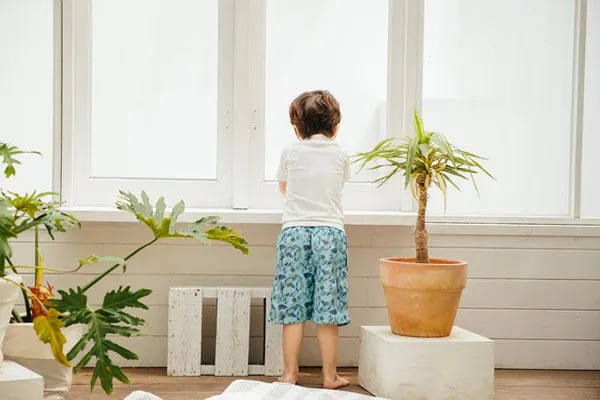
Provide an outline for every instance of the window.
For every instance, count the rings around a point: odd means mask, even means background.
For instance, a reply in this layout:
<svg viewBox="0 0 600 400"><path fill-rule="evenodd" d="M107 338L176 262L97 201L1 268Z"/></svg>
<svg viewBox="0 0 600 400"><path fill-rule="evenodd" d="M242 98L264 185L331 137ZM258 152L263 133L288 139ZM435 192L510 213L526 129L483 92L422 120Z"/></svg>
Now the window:
<svg viewBox="0 0 600 400"><path fill-rule="evenodd" d="M481 196L477 197L471 187L463 184L463 192L449 190L447 214L489 215L567 216L569 212L569 192L571 108L573 61L574 1L533 0L524 2L516 0L426 0L424 15L423 115L426 129L443 133L457 146L489 158L487 165L496 178L496 182L482 177L478 180ZM444 213L442 197L436 193L432 198L432 212Z"/></svg>
<svg viewBox="0 0 600 400"><path fill-rule="evenodd" d="M275 184L275 176L282 149L297 140L290 124L288 111L291 101L302 92L317 89L329 89L340 103L342 114L338 141L350 155L367 149L386 136L387 124L386 118L388 82L388 34L389 0L335 0L325 1L315 0L291 2L266 0L264 80L264 141L261 141L255 155L262 165L253 175L258 188L254 196L254 203L257 207L280 208L281 200ZM389 197L375 194L375 188L369 183L373 175L361 174L347 184L345 199L347 209L400 210L399 187L391 185L381 189L396 194Z"/></svg>
<svg viewBox="0 0 600 400"><path fill-rule="evenodd" d="M600 146L600 26L600 0L589 0L588 4L587 33L585 75L583 141L582 186L582 216L587 217L600 217L600 190L599 185L600 165L596 157Z"/></svg>
<svg viewBox="0 0 600 400"><path fill-rule="evenodd" d="M219 1L171 0L87 0L73 2L74 24L71 38L76 37L72 54L76 61L73 84L76 94L72 104L74 126L71 170L73 175L74 189L71 194L74 205L111 205L119 189L174 194L173 202L183 196L191 207L231 207L231 185L230 129L225 116L231 113L231 104L229 68L222 65L232 65L231 44L219 39L227 36L222 30L231 29L231 14L220 15Z"/></svg>
<svg viewBox="0 0 600 400"><path fill-rule="evenodd" d="M0 2L0 52L2 59L0 63L0 138L2 142L18 146L25 150L36 150L41 152L43 157L31 155L22 157L23 165L18 166L16 176L6 180L3 175L0 179L0 188L20 192L51 191L53 178L53 139L54 75L52 66L54 62L53 16L54 10L52 1L34 0L29 2L11 1Z"/></svg>
<svg viewBox="0 0 600 400"><path fill-rule="evenodd" d="M302 0L63 0L59 2L35 0L0 3L0 50L5 57L0 65L0 140L44 152L44 158L33 157L21 166L16 179L0 185L21 191L61 189L64 201L75 207L113 207L119 189L166 196L169 204L183 197L189 208L279 210L283 204L274 178L282 148L297 140L289 123L288 110L291 100L305 90L328 89L341 101L342 121L338 141L350 154L369 149L382 138L412 133L412 109L421 107L427 129L444 133L455 145L489 158L486 164L498 181L478 176L479 198L468 182L461 182L464 191L449 190L446 214L452 216L539 217L600 217L595 151L600 140L600 36L600 0L506 0ZM346 211L414 211L414 204L399 176L379 189L369 182L378 174L360 173L346 185L344 198ZM445 213L441 194L433 190L429 209L435 216ZM583 142L582 158L575 150Z"/></svg>
<svg viewBox="0 0 600 400"><path fill-rule="evenodd" d="M274 180L282 149L297 140L289 122L288 111L289 105L294 98L305 90L328 89L340 102L343 114L338 141L352 154L373 146L378 139L386 137L386 121L385 116L387 85L388 0L340 0L329 1L313 0L298 2L289 2L272 0L267 2L267 22L265 110L265 179Z"/></svg>

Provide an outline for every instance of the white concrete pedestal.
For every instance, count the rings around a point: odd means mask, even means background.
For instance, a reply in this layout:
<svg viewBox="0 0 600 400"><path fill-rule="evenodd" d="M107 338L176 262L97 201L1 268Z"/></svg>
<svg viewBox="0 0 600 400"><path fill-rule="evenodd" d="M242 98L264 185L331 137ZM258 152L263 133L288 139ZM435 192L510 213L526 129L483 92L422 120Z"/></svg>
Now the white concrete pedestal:
<svg viewBox="0 0 600 400"><path fill-rule="evenodd" d="M43 377L14 362L5 360L0 365L0 398L4 400L43 400Z"/></svg>
<svg viewBox="0 0 600 400"><path fill-rule="evenodd" d="M359 361L359 384L374 395L395 400L492 400L494 381L494 354L493 341L455 326L449 338L414 338L394 335L389 326L362 326L361 331L361 339Z"/></svg>

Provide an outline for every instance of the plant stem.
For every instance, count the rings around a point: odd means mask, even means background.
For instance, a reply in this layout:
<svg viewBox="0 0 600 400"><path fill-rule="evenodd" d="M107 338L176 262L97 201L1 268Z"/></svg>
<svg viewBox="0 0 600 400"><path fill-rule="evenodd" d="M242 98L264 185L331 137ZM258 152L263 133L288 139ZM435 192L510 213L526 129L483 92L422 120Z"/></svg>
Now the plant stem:
<svg viewBox="0 0 600 400"><path fill-rule="evenodd" d="M16 322L18 323L22 323L24 322L20 315L19 314L16 309L13 309L12 311L12 315Z"/></svg>
<svg viewBox="0 0 600 400"><path fill-rule="evenodd" d="M115 264L109 268L103 273L94 279L82 288L82 292L86 292L88 290L105 277L121 265L122 264ZM154 239L141 246L124 258L124 260L128 260L134 256L139 252L149 246L155 243L159 239L154 237Z"/></svg>
<svg viewBox="0 0 600 400"><path fill-rule="evenodd" d="M26 290L22 287L21 290L26 310L26 314L27 320L31 320L31 311L29 299ZM13 263L9 257L5 257L6 262L10 265L13 271L16 275L18 272L16 268L15 269Z"/></svg>
<svg viewBox="0 0 600 400"><path fill-rule="evenodd" d="M429 263L428 244L428 234L426 228L426 212L428 197L427 188L423 179L418 180L418 210L415 233L416 259L416 263Z"/></svg>
<svg viewBox="0 0 600 400"><path fill-rule="evenodd" d="M39 238L39 228L37 225L34 229L34 264L36 268L34 275L34 285L36 288L42 284L42 278L43 270L39 269L40 263Z"/></svg>
<svg viewBox="0 0 600 400"><path fill-rule="evenodd" d="M39 224L39 220L40 221L48 215L46 214L42 214L27 223L17 226L13 229L13 232L17 235L32 228Z"/></svg>

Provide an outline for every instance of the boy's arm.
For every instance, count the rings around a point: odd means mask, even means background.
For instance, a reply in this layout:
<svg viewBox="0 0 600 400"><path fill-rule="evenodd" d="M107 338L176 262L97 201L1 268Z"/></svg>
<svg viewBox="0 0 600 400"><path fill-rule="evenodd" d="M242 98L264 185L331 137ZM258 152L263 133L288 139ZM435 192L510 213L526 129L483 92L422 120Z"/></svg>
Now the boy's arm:
<svg viewBox="0 0 600 400"><path fill-rule="evenodd" d="M352 176L351 163L347 154L344 153L344 164L345 162L344 168L343 179L344 177L344 182L346 182L350 180Z"/></svg>
<svg viewBox="0 0 600 400"><path fill-rule="evenodd" d="M279 181L279 190L281 194L285 197L286 195L287 186L287 182L283 181Z"/></svg>
<svg viewBox="0 0 600 400"><path fill-rule="evenodd" d="M287 183L287 170L286 166L287 152L286 150L282 151L280 162L277 173L277 178L279 182L279 189L280 193L284 196L286 195Z"/></svg>

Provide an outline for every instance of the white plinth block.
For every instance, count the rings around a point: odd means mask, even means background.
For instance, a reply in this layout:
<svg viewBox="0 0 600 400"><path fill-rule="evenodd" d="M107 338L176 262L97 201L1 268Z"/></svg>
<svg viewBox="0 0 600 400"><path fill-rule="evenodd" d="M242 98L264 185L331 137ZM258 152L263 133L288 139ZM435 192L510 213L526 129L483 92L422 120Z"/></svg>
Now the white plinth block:
<svg viewBox="0 0 600 400"><path fill-rule="evenodd" d="M494 352L493 341L455 326L450 336L445 338L414 338L394 335L388 326L362 326L361 331L361 339L359 361L359 384L374 395L395 400L492 400L494 381Z"/></svg>
<svg viewBox="0 0 600 400"><path fill-rule="evenodd" d="M44 384L43 377L12 361L3 361L0 365L0 398L4 400L42 400L43 396Z"/></svg>

